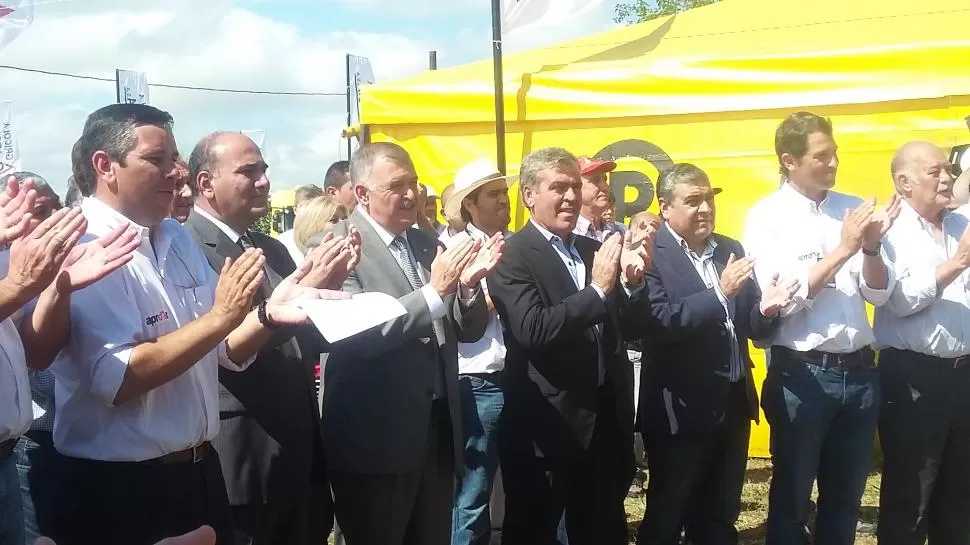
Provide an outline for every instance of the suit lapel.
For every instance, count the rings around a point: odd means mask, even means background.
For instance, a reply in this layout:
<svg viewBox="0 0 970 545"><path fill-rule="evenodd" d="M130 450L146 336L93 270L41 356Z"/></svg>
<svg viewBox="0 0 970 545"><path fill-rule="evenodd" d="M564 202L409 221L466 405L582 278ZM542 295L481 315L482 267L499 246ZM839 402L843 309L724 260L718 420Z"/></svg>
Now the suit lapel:
<svg viewBox="0 0 970 545"><path fill-rule="evenodd" d="M540 254L539 263L544 265L546 274L541 274L540 278L549 278L554 280L554 284L559 288L559 293L549 294L555 299L561 299L578 291L572 276L569 272L558 253L540 231L529 221L517 236L526 236L531 248Z"/></svg>
<svg viewBox="0 0 970 545"><path fill-rule="evenodd" d="M401 297L413 291L410 284L401 267L370 222L356 211L349 217L349 223L355 227L361 234L361 248L363 255L367 256L368 260L362 260L362 263L371 263L377 270L376 275L390 282L396 291L396 296Z"/></svg>
<svg viewBox="0 0 970 545"><path fill-rule="evenodd" d="M682 247L670 232L666 224L658 231L655 246L657 255L653 259L658 263L665 263L674 269L675 273L689 285L684 290L688 293L696 293L706 289L706 285Z"/></svg>
<svg viewBox="0 0 970 545"><path fill-rule="evenodd" d="M214 250L216 254L223 258L228 257L232 259L236 259L242 255L242 248L233 241L217 226L199 213L194 213L189 216L188 223L192 225L200 236L204 245L208 248Z"/></svg>

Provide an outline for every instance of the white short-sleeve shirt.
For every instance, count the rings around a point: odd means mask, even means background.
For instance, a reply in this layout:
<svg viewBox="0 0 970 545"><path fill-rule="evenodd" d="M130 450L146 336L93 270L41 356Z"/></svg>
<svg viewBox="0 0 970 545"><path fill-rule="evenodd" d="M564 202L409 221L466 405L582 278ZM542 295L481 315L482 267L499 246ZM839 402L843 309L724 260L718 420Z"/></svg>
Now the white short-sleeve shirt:
<svg viewBox="0 0 970 545"><path fill-rule="evenodd" d="M95 198L85 198L81 209L88 222L87 239L104 235L123 223L137 229L142 242L129 263L91 286L71 295L71 340L52 365L55 378L56 419L54 426L54 445L60 453L73 457L110 461L141 461L183 450L215 438L219 423L217 365L234 371L246 367L230 361L223 341L183 374L136 399L119 406L112 404L125 375L133 347L170 333L208 312L213 304L218 277L199 247L175 220L166 219L155 229L153 245L149 229L135 224L125 216Z"/></svg>

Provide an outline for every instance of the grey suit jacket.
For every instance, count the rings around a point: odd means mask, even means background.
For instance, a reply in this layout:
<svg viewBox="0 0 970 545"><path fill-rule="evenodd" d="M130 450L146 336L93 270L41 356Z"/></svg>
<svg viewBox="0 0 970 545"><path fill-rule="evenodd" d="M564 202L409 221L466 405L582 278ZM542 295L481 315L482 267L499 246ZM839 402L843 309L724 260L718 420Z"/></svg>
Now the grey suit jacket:
<svg viewBox="0 0 970 545"><path fill-rule="evenodd" d="M323 349L323 340L311 325L298 328L281 328L258 354L255 361L242 373L219 369L220 391L220 431L213 443L219 454L231 506L268 503L291 504L309 500L311 487L326 491L326 471L312 373L313 360ZM185 225L187 231L204 251L211 265L218 271L227 257L237 258L243 250L214 224L199 214L193 213ZM296 268L284 245L265 235L252 233L254 245L263 250L266 261L266 288L272 289ZM257 299L269 294L257 294Z"/></svg>
<svg viewBox="0 0 970 545"><path fill-rule="evenodd" d="M323 414L324 441L329 468L354 473L408 473L418 470L424 462L430 424L434 374L438 363L433 341L433 326L430 311L422 293L412 289L401 267L370 224L359 212L354 212L348 221L335 226L335 234L346 234L349 224L357 228L362 237L362 258L355 270L345 281L343 289L349 293L382 292L396 297L408 311L406 315L332 345L325 368ZM470 302L452 295L443 299L448 311L436 328L445 334L437 340L445 365L447 400L452 426L452 440L457 469L463 467L463 446L459 408L457 342L476 342L484 333L488 316L483 292L479 290ZM422 231L411 228L407 235L415 259L430 277L430 268L437 252L437 241Z"/></svg>

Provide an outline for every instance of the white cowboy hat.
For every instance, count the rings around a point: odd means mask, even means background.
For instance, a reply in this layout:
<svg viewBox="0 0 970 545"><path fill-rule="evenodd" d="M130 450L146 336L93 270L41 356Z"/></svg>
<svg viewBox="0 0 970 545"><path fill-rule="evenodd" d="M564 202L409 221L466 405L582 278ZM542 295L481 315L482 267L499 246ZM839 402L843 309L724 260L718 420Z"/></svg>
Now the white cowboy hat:
<svg viewBox="0 0 970 545"><path fill-rule="evenodd" d="M504 175L488 159L482 158L466 165L457 172L453 182L454 190L446 202L442 203L445 216L455 218L460 217L460 211L463 200L479 188L495 180L505 180L508 187L513 184L516 176Z"/></svg>

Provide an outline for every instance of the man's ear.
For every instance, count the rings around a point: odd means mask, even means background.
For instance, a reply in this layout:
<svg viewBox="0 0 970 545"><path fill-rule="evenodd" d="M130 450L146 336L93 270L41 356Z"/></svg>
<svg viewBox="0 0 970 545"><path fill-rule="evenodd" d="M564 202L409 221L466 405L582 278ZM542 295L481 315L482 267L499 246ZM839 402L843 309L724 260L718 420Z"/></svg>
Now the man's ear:
<svg viewBox="0 0 970 545"><path fill-rule="evenodd" d="M360 205L369 206L369 196L367 188L364 184L355 185L353 189L358 202Z"/></svg>
<svg viewBox="0 0 970 545"><path fill-rule="evenodd" d="M199 194L206 199L210 199L214 198L214 190L213 177L210 171L202 170L196 175L196 183L198 188Z"/></svg>

